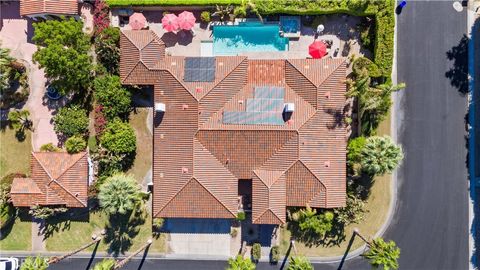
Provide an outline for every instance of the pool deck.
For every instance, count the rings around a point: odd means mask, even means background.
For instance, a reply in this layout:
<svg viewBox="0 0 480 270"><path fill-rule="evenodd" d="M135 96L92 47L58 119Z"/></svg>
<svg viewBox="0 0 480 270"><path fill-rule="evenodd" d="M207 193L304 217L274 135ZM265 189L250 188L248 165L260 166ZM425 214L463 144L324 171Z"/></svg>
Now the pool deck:
<svg viewBox="0 0 480 270"><path fill-rule="evenodd" d="M332 40L333 44L328 57L347 57L353 54L357 55L362 55L366 54L368 56L369 52L361 51L359 43L359 33L354 29L359 22L359 18L345 15L330 15L324 24L325 27L324 34L316 37L313 29L309 27L301 26L301 36L297 39L290 39L288 51L262 52L247 52L238 54L246 56L252 59L300 59L309 58L308 47L314 40ZM207 25L203 25L196 23L193 29L194 34L187 31L181 31L177 33L165 32L161 24L162 11L142 11L149 24L149 29L153 30L166 43L166 53L175 56L202 56L201 46L202 41L211 41L213 38L211 29L216 25L231 25L232 22L227 23L213 22ZM129 25L121 26L122 29L129 29ZM195 12L194 12L198 22L199 13ZM114 9L112 13L114 18L116 13ZM334 51L338 51L335 55Z"/></svg>

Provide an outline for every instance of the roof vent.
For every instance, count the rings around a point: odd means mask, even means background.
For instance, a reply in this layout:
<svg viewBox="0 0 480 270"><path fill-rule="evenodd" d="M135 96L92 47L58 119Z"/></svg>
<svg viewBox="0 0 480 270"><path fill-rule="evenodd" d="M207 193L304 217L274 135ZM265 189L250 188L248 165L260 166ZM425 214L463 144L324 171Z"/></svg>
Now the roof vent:
<svg viewBox="0 0 480 270"><path fill-rule="evenodd" d="M182 110L185 110L189 108L188 104L183 104L182 106Z"/></svg>
<svg viewBox="0 0 480 270"><path fill-rule="evenodd" d="M78 197L79 195L79 193L75 193L75 197Z"/></svg>
<svg viewBox="0 0 480 270"><path fill-rule="evenodd" d="M166 111L166 107L165 103L155 103L155 111L158 112L164 112Z"/></svg>
<svg viewBox="0 0 480 270"><path fill-rule="evenodd" d="M328 91L325 93L325 97L328 99L330 99L331 92L329 91Z"/></svg>
<svg viewBox="0 0 480 270"><path fill-rule="evenodd" d="M164 91L162 90L160 91L160 95L164 96L162 95L164 95Z"/></svg>
<svg viewBox="0 0 480 270"><path fill-rule="evenodd" d="M218 65L219 66L223 66L225 64L223 62L219 62Z"/></svg>
<svg viewBox="0 0 480 270"><path fill-rule="evenodd" d="M243 104L244 101L242 100L238 100L239 105L240 104Z"/></svg>
<svg viewBox="0 0 480 270"><path fill-rule="evenodd" d="M309 69L309 65L305 65L304 67L305 69Z"/></svg>
<svg viewBox="0 0 480 270"><path fill-rule="evenodd" d="M285 103L284 106L284 111L288 113L293 113L295 109L295 104L293 103Z"/></svg>
<svg viewBox="0 0 480 270"><path fill-rule="evenodd" d="M171 66L176 66L176 62L171 62Z"/></svg>
<svg viewBox="0 0 480 270"><path fill-rule="evenodd" d="M164 133L160 134L160 138L163 139L164 139L164 134L162 134Z"/></svg>
<svg viewBox="0 0 480 270"><path fill-rule="evenodd" d="M229 159L226 159L225 164L228 164L229 163Z"/></svg>
<svg viewBox="0 0 480 270"><path fill-rule="evenodd" d="M325 161L324 164L326 168L329 168L330 166L330 161Z"/></svg>
<svg viewBox="0 0 480 270"><path fill-rule="evenodd" d="M200 87L198 87L195 89L197 93L203 92L201 91L204 90Z"/></svg>
<svg viewBox="0 0 480 270"><path fill-rule="evenodd" d="M182 167L182 173L185 173L183 174L188 173L188 171L189 171L187 167Z"/></svg>
<svg viewBox="0 0 480 270"><path fill-rule="evenodd" d="M165 176L163 175L165 174L161 173L159 174L160 178L163 178Z"/></svg>

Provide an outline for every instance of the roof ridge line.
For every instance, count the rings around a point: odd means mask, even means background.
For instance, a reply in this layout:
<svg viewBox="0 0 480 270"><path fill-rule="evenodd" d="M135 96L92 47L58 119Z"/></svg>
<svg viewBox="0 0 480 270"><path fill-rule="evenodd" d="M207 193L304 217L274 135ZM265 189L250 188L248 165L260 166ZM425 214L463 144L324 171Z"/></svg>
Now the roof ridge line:
<svg viewBox="0 0 480 270"><path fill-rule="evenodd" d="M300 162L314 177L318 180L325 190L326 195L327 193L327 188L325 184L323 182L309 167L300 159L297 161ZM313 196L312 197L309 201L309 203L316 197L321 193L319 192Z"/></svg>
<svg viewBox="0 0 480 270"><path fill-rule="evenodd" d="M318 94L318 89L332 76L336 73L339 68L343 66L346 61L346 59L343 59L343 61L329 74L317 87L316 85L317 89L317 96ZM318 96L317 97L318 99Z"/></svg>
<svg viewBox="0 0 480 270"><path fill-rule="evenodd" d="M60 187L72 197L74 198L79 202L86 207L87 205L84 203L79 199L75 196L61 184L56 180L52 180L48 185L49 185L53 182L60 186Z"/></svg>
<svg viewBox="0 0 480 270"><path fill-rule="evenodd" d="M239 65L237 65L224 76L223 79L219 80L219 82L213 85L210 91L201 98L200 97L199 101L209 94L209 92L219 85L221 83L233 73L243 62L247 60L248 63L248 58L245 56L243 56L243 58L244 59L237 64ZM236 56L238 57L242 57L242 56ZM215 58L216 60L216 57Z"/></svg>
<svg viewBox="0 0 480 270"><path fill-rule="evenodd" d="M248 57L245 56L243 60L234 68L221 80L216 84L215 84L209 92L200 99L198 100L199 102L204 98L222 82L228 78L234 71L236 71L241 64L246 61L248 65ZM244 85L230 98L230 99L223 103L221 108L213 113L211 115L202 125L203 126L210 121L214 114L215 115L226 106L224 105L231 101L231 99L241 91L248 83ZM201 130L200 126L199 125L198 130ZM247 77L248 75L248 70L247 72Z"/></svg>
<svg viewBox="0 0 480 270"><path fill-rule="evenodd" d="M194 180L198 183L216 200L229 212L233 215L235 216L224 204L220 202L216 196L212 194L210 190L203 185L199 180L192 176L182 187L171 199L170 198L161 209L159 209L153 217L157 217L159 213L165 209L180 192L182 192L191 181Z"/></svg>
<svg viewBox="0 0 480 270"><path fill-rule="evenodd" d="M61 177L69 170L81 160L87 153L86 151L82 152L85 154L81 155L80 155L78 159L76 160L75 161L72 165L68 166L58 177L57 179Z"/></svg>
<svg viewBox="0 0 480 270"><path fill-rule="evenodd" d="M42 161L41 163L35 154L37 152L33 152L32 150L32 155L38 163L42 167L43 171L47 174L51 181L55 180L54 179L45 167L43 163L42 165Z"/></svg>
<svg viewBox="0 0 480 270"><path fill-rule="evenodd" d="M276 154L285 147L285 145L289 143L291 140L295 138L295 134L297 137L297 140L299 140L300 136L298 130L280 130L278 131L290 132L294 133L294 135L290 138L277 150L275 150L273 154L268 158L265 161L262 165L257 168L261 170L262 170L261 168ZM298 155L297 161L299 158L300 146L298 146L297 149L297 157ZM296 163L294 162L293 162L286 170L282 171L282 175L283 174L294 164ZM299 142L298 144L300 145Z"/></svg>

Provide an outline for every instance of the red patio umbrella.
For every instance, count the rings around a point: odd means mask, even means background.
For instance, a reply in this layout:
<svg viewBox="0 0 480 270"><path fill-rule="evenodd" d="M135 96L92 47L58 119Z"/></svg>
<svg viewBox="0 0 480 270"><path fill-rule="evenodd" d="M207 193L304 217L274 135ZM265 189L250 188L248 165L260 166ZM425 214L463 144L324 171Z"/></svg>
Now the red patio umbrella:
<svg viewBox="0 0 480 270"><path fill-rule="evenodd" d="M325 43L321 41L314 41L309 47L309 53L312 57L316 59L320 59L321 58L327 54L327 49Z"/></svg>
<svg viewBox="0 0 480 270"><path fill-rule="evenodd" d="M146 25L146 20L145 16L141 13L135 13L131 15L129 19L129 24L132 30L139 30L145 27Z"/></svg>
<svg viewBox="0 0 480 270"><path fill-rule="evenodd" d="M193 13L186 11L181 12L178 17L179 28L185 30L191 30L193 27L196 21L196 19L193 14Z"/></svg>
<svg viewBox="0 0 480 270"><path fill-rule="evenodd" d="M174 14L168 13L170 14L166 14L162 19L162 25L164 29L168 32L170 32L178 30L179 26L178 21L178 17Z"/></svg>

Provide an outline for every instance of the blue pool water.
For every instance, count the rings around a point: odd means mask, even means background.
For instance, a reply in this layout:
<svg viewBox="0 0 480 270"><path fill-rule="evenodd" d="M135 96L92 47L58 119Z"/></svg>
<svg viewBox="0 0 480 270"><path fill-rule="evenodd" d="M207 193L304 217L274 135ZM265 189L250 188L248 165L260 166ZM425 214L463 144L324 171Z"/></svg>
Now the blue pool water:
<svg viewBox="0 0 480 270"><path fill-rule="evenodd" d="M243 23L235 26L215 26L213 29L213 51L214 55L236 55L242 52L260 52L283 51L288 50L288 38L281 37L279 34L279 25L267 25L260 23Z"/></svg>

